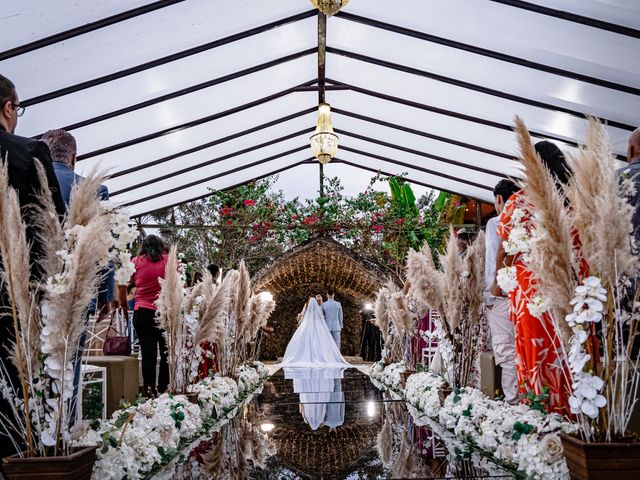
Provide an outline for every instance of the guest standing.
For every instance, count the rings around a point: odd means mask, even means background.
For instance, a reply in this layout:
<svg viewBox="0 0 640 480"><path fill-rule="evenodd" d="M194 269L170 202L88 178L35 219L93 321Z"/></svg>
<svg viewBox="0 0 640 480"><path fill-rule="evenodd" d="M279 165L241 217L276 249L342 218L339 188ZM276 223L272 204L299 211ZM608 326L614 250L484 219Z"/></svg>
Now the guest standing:
<svg viewBox="0 0 640 480"><path fill-rule="evenodd" d="M548 399L545 403L548 411L566 415L570 414L568 400L571 390L570 379L565 365L562 365L558 351L561 347L559 338L548 315L544 312L539 318L532 315L528 308L528 302L537 295L537 288L531 271L526 260L526 256L520 253L510 256L505 255L504 244L500 243L496 263L498 269L506 265L515 267L517 284L516 288L509 293L511 319L514 325L515 334L516 368L520 393L525 399L527 394L533 394L541 400L548 394ZM535 213L521 190L511 196L505 206L498 223L498 234L505 242L513 229L524 228L530 238L533 231L533 223L532 218ZM535 149L544 164L554 177L558 188L568 183L572 172L563 154L555 144L542 140L535 145ZM494 282L492 293L497 296L504 295Z"/></svg>
<svg viewBox="0 0 640 480"><path fill-rule="evenodd" d="M136 288L133 322L139 341L142 360L142 371L144 391L152 393L156 392L163 393L167 389L169 381L169 374L166 341L163 332L156 324L156 304L161 288L159 279L164 278L166 265L168 256L166 247L160 238L154 235L149 235L144 240L137 256L132 260L135 266L135 272L130 281L130 287ZM160 364L157 378L156 371L158 348L160 355Z"/></svg>
<svg viewBox="0 0 640 480"><path fill-rule="evenodd" d="M31 281L41 281L43 272L38 260L43 256L43 241L37 234L32 207L38 204L37 195L42 188L36 169L37 162L43 167L56 211L61 219L64 214L64 204L60 195L59 186L53 170L50 154L45 143L28 138L14 135L19 118L25 110L20 104L15 86L9 79L0 74L0 165L7 167L9 185L17 190L18 200L23 213L22 217L26 225L26 237L31 245L30 255ZM4 284L0 281L0 359L6 368L11 382L18 392L20 385L18 373L10 359L9 352L15 339L10 299ZM0 443L0 458L15 453L12 443L5 438ZM12 418L11 407L4 398L0 398L0 414Z"/></svg>
<svg viewBox="0 0 640 480"><path fill-rule="evenodd" d="M618 173L621 178L628 178L634 186L635 190L628 200L635 210L632 219L633 231L632 235L633 241L633 250L636 255L640 252L640 127L633 131L628 140L628 145L627 160L629 165L619 170Z"/></svg>
<svg viewBox="0 0 640 480"><path fill-rule="evenodd" d="M496 273L496 257L501 241L497 230L499 217L494 217L487 222L485 241L485 303L487 320L491 335L492 349L496 365L501 366L501 387L506 401L512 405L518 402L518 384L516 372L516 359L514 325L510 318L509 301L505 296L495 296L490 292ZM494 187L494 204L497 215L501 214L508 199L520 189L512 180L503 179Z"/></svg>

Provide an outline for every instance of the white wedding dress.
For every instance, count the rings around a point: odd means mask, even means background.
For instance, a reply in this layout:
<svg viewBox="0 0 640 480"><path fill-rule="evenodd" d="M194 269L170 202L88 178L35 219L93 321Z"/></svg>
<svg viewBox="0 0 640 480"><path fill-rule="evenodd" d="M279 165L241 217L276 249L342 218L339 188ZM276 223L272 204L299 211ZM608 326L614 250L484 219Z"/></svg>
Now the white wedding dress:
<svg viewBox="0 0 640 480"><path fill-rule="evenodd" d="M303 315L303 319L287 346L282 362L280 366L285 367L316 368L330 367L335 368L343 368L350 367L341 354L326 324L322 311L315 298L311 298Z"/></svg>

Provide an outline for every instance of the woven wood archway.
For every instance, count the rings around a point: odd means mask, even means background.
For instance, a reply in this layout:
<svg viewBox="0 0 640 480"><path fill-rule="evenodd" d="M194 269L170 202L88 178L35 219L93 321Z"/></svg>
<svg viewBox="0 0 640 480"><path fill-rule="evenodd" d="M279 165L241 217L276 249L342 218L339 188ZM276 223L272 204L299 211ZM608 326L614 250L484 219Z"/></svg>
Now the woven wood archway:
<svg viewBox="0 0 640 480"><path fill-rule="evenodd" d="M272 293L277 305L269 323L275 328L273 333L263 341L261 348L261 359L272 360L283 355L287 343L297 326L297 315L309 296L319 294L324 295L328 289L333 289L343 308L345 321L342 333L342 354L359 356L362 330L360 311L363 303L373 301L376 293L385 282L387 277L383 269L376 264L365 259L352 250L329 238L321 237L313 239L293 248L255 275L252 283L255 292L268 291Z"/></svg>

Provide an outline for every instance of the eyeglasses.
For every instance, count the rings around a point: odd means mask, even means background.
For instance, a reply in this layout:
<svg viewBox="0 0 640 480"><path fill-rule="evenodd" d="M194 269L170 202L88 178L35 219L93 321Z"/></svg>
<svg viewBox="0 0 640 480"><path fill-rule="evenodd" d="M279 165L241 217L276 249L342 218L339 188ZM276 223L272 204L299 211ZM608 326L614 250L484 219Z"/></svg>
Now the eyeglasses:
<svg viewBox="0 0 640 480"><path fill-rule="evenodd" d="M11 102L12 107L16 110L17 114L17 117L21 117L24 113L25 111L25 107L13 102Z"/></svg>

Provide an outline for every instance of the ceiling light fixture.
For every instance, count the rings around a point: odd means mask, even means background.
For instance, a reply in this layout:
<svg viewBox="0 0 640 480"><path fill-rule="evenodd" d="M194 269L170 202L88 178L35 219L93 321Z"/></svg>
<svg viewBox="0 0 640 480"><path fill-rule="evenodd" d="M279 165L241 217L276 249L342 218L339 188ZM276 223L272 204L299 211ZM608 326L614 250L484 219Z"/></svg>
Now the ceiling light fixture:
<svg viewBox="0 0 640 480"><path fill-rule="evenodd" d="M333 131L331 119L330 105L326 103L320 103L318 110L318 119L315 132L310 138L310 143L313 155L318 159L320 163L325 164L329 163L331 159L335 157L337 153L339 137Z"/></svg>
<svg viewBox="0 0 640 480"><path fill-rule="evenodd" d="M334 15L348 4L349 0L311 0L312 5L321 12L328 16Z"/></svg>

